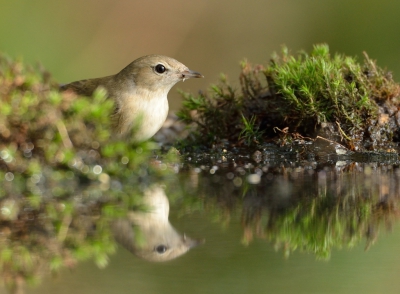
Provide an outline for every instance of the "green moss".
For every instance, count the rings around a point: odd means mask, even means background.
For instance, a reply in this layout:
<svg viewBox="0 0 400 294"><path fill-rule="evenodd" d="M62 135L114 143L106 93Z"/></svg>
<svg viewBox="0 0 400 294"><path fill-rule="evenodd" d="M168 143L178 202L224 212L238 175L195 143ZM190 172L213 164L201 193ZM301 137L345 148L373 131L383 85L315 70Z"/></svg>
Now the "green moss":
<svg viewBox="0 0 400 294"><path fill-rule="evenodd" d="M185 123L198 125L194 141L199 144L204 143L208 145L227 140L233 145L252 145L272 139L280 143L287 143L292 136L313 137L321 134L331 140L339 142L354 150L379 150L386 147L390 143L399 139L397 122L392 113L397 112L398 98L400 91L399 85L393 81L390 74L380 68L364 52L364 62L360 63L354 58L338 54L332 56L327 45L316 45L311 53L301 52L297 56L291 55L285 46L280 56L276 54L272 57L270 64L265 67L261 65L252 66L246 61L242 63L242 71L240 75L241 91L235 91L223 77L219 86L212 86L210 94L201 93L198 97L184 93L184 105L178 115ZM330 125L330 133L321 132L322 126ZM378 133L379 138L374 135Z"/></svg>

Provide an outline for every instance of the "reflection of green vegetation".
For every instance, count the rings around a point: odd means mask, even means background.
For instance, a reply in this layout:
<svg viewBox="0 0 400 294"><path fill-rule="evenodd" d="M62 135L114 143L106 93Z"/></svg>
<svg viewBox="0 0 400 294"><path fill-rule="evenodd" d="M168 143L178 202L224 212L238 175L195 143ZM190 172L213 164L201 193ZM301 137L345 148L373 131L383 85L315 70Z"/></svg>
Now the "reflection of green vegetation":
<svg viewBox="0 0 400 294"><path fill-rule="evenodd" d="M302 201L297 207L289 209L283 213L269 218L265 233L266 238L275 244L276 248L282 248L286 257L292 252L297 250L314 253L318 258L325 259L329 259L333 249L339 249L344 247L351 248L357 245L366 237L367 242L366 249L374 242L380 225L384 219L377 213L377 208L376 204L377 198L365 199L360 195L355 195L350 192L348 196L340 199L332 195L330 196L323 193L314 197L311 201ZM386 209L383 216L391 216L394 212ZM356 197L355 201L351 197ZM375 234L371 234L374 230Z"/></svg>
<svg viewBox="0 0 400 294"><path fill-rule="evenodd" d="M58 87L45 71L25 67L23 63L0 56L0 187L0 232L0 271L9 289L16 291L25 280L35 280L39 274L48 270L54 271L65 266L72 266L78 261L91 258L101 267L107 264L109 254L115 251L115 245L110 233L109 223L112 219L126 215L127 210L133 208L139 203L143 190L150 184L171 174L166 164L159 161L153 163L149 160L152 156L155 145L149 142L139 144L131 143L129 137L123 141L113 139L109 116L113 108L112 102L106 98L106 93L100 89L91 97L80 97L67 93L58 93ZM176 160L172 153L166 156Z"/></svg>
<svg viewBox="0 0 400 294"><path fill-rule="evenodd" d="M185 122L197 124L198 136L194 139L198 143L214 143L226 139L235 144L242 141L248 144L261 142L266 139L276 136L276 131L281 129L285 141L289 138L286 127L291 134L298 133L303 136L315 136L315 130L328 123L331 130L323 135L337 141L341 141L352 150L389 148L388 144L394 139L398 140L398 126L392 115L397 108L400 88L392 79L390 74L381 69L365 54L364 63L360 64L353 58L337 54L331 56L327 45L316 45L310 55L303 52L296 57L290 54L287 48L283 48L282 56L275 55L268 66L252 66L246 62L242 62L242 71L240 76L241 92L234 90L223 77L221 86L213 86L211 95L201 94L196 97L190 94L185 94L184 106L179 115Z"/></svg>
<svg viewBox="0 0 400 294"><path fill-rule="evenodd" d="M346 205L346 201L335 203L331 199L327 198L323 195L319 195L309 203L303 203L295 208L289 210L283 214L269 220L270 224L266 231L266 238L273 242L277 248L282 247L287 258L291 252L298 249L307 252L313 252L318 258L329 259L332 249L342 248L343 246L351 248L357 244L364 236L366 232L366 225L371 221L371 217L370 213L365 213L371 209L372 203L366 203L360 202L352 207L350 211L343 212L342 206Z"/></svg>
<svg viewBox="0 0 400 294"><path fill-rule="evenodd" d="M110 218L90 215L90 208L86 206L85 211L79 211L72 203L56 201L50 201L43 205L43 210L29 210L20 202L13 203L25 211L18 212L18 220L1 220L1 229L4 234L1 239L0 254L1 258L0 267L4 281L12 293L22 286L24 281L36 282L41 275L48 271L55 272L63 267L73 267L77 262L93 258L98 266L104 267L107 263L109 254L114 252L116 247L106 221ZM3 211L8 208L3 206Z"/></svg>
<svg viewBox="0 0 400 294"><path fill-rule="evenodd" d="M349 170L338 171L333 167L326 166L322 170L310 172L309 168L297 167L268 168L268 174L261 177L259 185L251 185L246 182L253 169L244 174L244 169L239 168L226 174L220 169L212 175L206 170L198 175L198 191L192 192L201 196L194 205L194 209L199 206L199 201L203 202L203 206L212 220L218 220L225 227L229 225L229 221L240 215L243 232L242 244L248 245L255 238L265 239L274 244L275 248L283 250L286 258L295 250L315 254L317 258L329 259L333 249L351 248L365 241L367 249L374 243L382 225L389 225L397 220L397 187L392 183L397 183L396 170L388 169L384 166L373 171L368 165L357 164L356 168L349 167ZM186 212L190 209L191 203L186 202L184 208ZM242 178L241 185L237 185L236 178ZM381 196L384 191L385 198Z"/></svg>

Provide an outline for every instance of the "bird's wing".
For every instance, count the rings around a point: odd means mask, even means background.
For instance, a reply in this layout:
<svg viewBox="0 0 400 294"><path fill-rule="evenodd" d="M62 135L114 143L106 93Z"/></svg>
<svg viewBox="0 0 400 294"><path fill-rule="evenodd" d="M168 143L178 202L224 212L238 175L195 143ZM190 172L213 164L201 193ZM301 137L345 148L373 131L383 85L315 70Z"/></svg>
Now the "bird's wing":
<svg viewBox="0 0 400 294"><path fill-rule="evenodd" d="M82 80L73 82L65 85L61 85L60 87L60 91L64 91L71 90L77 94L79 95L90 96L92 95L95 89L99 86L98 79L90 79L86 80Z"/></svg>
<svg viewBox="0 0 400 294"><path fill-rule="evenodd" d="M77 94L80 95L88 96L92 96L93 92L100 86L104 86L107 90L107 84L109 80L112 77L103 77L105 78L100 78L81 80L60 86L60 91L64 91L71 90Z"/></svg>

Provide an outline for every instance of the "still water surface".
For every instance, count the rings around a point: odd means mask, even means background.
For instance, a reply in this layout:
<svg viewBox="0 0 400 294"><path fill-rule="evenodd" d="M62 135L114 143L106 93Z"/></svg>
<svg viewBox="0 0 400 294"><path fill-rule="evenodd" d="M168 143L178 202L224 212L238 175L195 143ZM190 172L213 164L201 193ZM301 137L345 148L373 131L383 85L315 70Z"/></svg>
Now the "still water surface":
<svg viewBox="0 0 400 294"><path fill-rule="evenodd" d="M26 287L26 293L90 293L305 293L400 293L398 274L400 267L400 227L398 223L398 209L400 189L400 172L397 164L340 162L319 164L312 162L291 163L287 162L269 163L246 160L241 163L201 163L189 164L182 169L180 183L166 191L171 196L170 221L177 231L191 237L206 239L204 243L178 258L162 263L153 263L138 258L120 246L115 254L110 256L109 265L101 270L91 261L82 262L71 270L62 269L56 276L45 275L40 285Z"/></svg>
<svg viewBox="0 0 400 294"><path fill-rule="evenodd" d="M229 229L222 229L216 224L210 223L205 216L193 216L174 221L177 228L201 234L208 240L203 246L193 250L181 258L165 263L151 263L138 259L125 250L120 250L111 259L110 265L103 270L99 269L91 262L85 262L72 271L63 271L57 278L46 278L37 289L29 289L28 293L77 293L218 293L382 293L399 293L400 289L398 274L400 267L399 245L400 239L400 227L397 225L390 234L383 233L376 244L365 253L365 244L360 244L350 250L333 250L331 259L327 261L316 260L315 255L296 252L288 259L284 259L281 253L274 250L273 246L261 240L257 240L247 247L240 244L241 232L240 223L232 222Z"/></svg>

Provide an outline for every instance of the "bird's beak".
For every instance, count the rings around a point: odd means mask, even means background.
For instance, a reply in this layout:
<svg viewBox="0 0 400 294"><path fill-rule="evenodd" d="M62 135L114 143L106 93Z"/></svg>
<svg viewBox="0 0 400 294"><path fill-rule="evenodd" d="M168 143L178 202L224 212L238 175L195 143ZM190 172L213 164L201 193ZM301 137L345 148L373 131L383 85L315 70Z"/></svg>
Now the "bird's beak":
<svg viewBox="0 0 400 294"><path fill-rule="evenodd" d="M193 248L203 244L205 243L205 239L193 239L186 236L186 234L184 234L183 237L184 242L189 248Z"/></svg>
<svg viewBox="0 0 400 294"><path fill-rule="evenodd" d="M186 79L193 78L203 78L204 76L198 72L187 69L182 72L181 73L181 77L184 82Z"/></svg>

